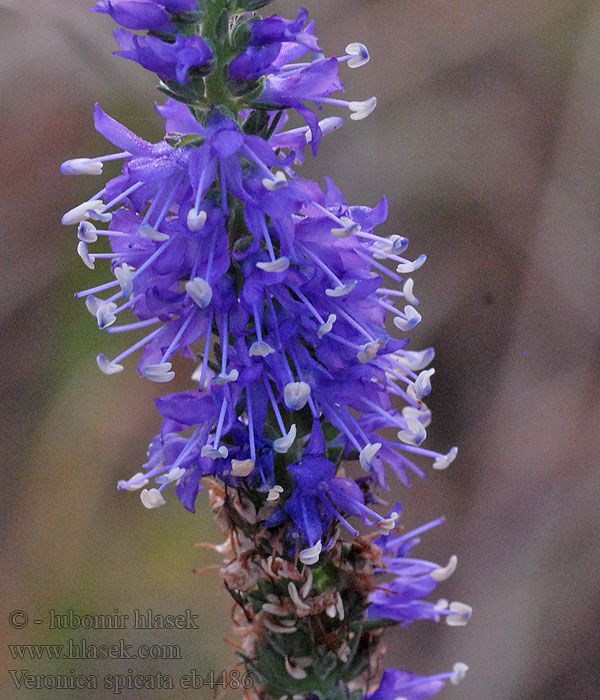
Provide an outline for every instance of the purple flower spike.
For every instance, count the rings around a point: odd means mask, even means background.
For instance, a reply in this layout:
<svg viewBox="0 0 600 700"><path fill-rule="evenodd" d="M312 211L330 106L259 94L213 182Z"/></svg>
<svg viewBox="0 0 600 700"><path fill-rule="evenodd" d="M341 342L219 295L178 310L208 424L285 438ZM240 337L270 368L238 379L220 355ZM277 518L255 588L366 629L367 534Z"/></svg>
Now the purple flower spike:
<svg viewBox="0 0 600 700"><path fill-rule="evenodd" d="M141 470L116 485L120 491L137 491L144 507L153 511L166 505L172 492L188 512L194 513L204 485L225 541L212 548L224 556L220 573L237 606L233 616L247 673L241 687L252 697L301 699L424 700L463 678L468 667L459 662L448 672L425 677L398 669L386 669L378 686L370 684L383 656L381 629L426 620L463 627L473 613L466 603L431 598L439 585L456 571L457 556L440 565L411 555L422 533L444 522L442 518L405 533L399 525L402 505L383 495L397 478L404 486L425 475L425 465L444 471L457 457L456 446L443 453L424 446L432 416L425 402L436 382L433 349L413 350L406 334L422 320L412 275L425 261L425 255L407 255L408 238L384 228L389 208L385 198L373 206L349 203L330 177L320 184L298 174L308 146L315 156L320 140L344 123L328 110L343 107L355 122L371 114L377 99L342 101L340 69L364 66L370 55L363 43L349 42L342 56L324 57L305 9L292 19L255 14L271 0L99 0L91 11L108 14L123 27L114 31L120 55L155 73L168 100L155 108L164 121L164 137L153 144L94 106L95 129L115 146L104 156L71 158L60 167L65 175L101 176L105 162L121 161L121 170L64 215L61 223L76 226L76 253L90 270L106 266L105 280L77 293L101 330L131 338L115 356L97 355L97 367L114 382L132 365L144 380L175 388L160 392L154 402L160 421ZM290 127L290 109L301 116L300 126Z"/></svg>

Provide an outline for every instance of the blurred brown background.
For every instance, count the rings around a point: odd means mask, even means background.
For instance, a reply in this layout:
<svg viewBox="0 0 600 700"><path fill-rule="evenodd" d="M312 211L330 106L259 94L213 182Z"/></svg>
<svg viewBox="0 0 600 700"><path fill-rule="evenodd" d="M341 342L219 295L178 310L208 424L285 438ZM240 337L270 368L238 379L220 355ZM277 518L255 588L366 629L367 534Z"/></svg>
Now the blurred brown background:
<svg viewBox="0 0 600 700"><path fill-rule="evenodd" d="M436 345L431 444L443 450L456 443L461 453L451 468L399 492L408 526L445 514L449 522L426 536L419 553L441 561L457 552L460 570L441 589L442 595L474 604L470 626L458 629L424 623L390 634L390 663L424 674L446 669L459 659L472 668L460 687L445 689L443 697L465 700L596 700L600 697L599 474L600 274L599 195L600 153L600 3L578 0L306 0L326 54L340 54L348 41L365 41L374 59L360 71L342 71L351 100L378 95L378 109L366 122L351 123L325 141L318 160L304 169L312 178L332 174L351 202L374 205L383 192L392 202L387 231L410 236L412 253L427 252L428 264L415 276L424 318L413 346ZM159 422L150 402L154 389L129 371L111 378L98 373L93 356L122 342L101 334L72 292L104 277L84 270L75 251L74 232L60 227L61 213L93 193L97 181L61 177L57 166L66 158L107 152L92 124L93 101L147 138L159 138L160 123L151 108L155 80L135 65L109 56L114 48L109 18L87 13L88 0L6 0L0 3L2 105L0 109L2 246L1 295L2 542L3 607L0 618L3 698L110 698L112 691L17 691L5 669L27 669L32 673L152 673L219 672L232 662L226 642L230 605L213 572L193 576L192 570L219 561L211 552L193 548L196 540L218 540L204 499L196 517L186 513L173 499L160 511L145 511L134 494L116 494L116 481L137 471ZM6 620L14 608L47 621L49 609L108 614L150 608L165 614L190 609L199 615L201 631L50 632L45 624L12 630ZM6 644L60 643L85 637L91 642L181 643L182 661L13 661ZM121 697L168 699L188 696L180 691L127 691ZM272 9L290 17L296 3L280 0ZM189 696L212 698L207 688Z"/></svg>

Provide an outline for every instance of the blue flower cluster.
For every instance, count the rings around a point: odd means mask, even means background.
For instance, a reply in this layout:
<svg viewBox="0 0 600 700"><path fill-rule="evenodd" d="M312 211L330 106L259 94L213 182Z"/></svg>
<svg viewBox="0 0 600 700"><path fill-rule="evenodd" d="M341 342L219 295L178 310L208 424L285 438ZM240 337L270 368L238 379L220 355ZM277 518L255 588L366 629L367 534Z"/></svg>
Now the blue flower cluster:
<svg viewBox="0 0 600 700"><path fill-rule="evenodd" d="M318 112L327 104L349 109L352 119L363 119L375 108L375 97L360 103L330 97L344 88L337 74L341 63L357 68L369 60L363 44L349 44L343 57L324 58L304 9L291 21L275 15L261 20L251 10L268 2L241 1L224 28L195 0L99 0L92 11L107 13L124 28L115 30L119 54L156 73L170 98L156 109L165 122L165 138L157 143L146 142L95 106L95 128L118 149L114 154L66 161L63 173L100 175L105 161L122 160L122 171L91 198L65 214L62 223L78 225L78 253L89 268L106 259L114 279L77 293L105 332L142 334L115 358L98 355L98 365L105 374L119 373L127 357L138 354L137 371L152 382L167 383L175 377L174 360L177 354L195 361L194 388L164 395L155 401L163 425L151 444L143 471L118 484L120 489L141 490L141 502L150 509L165 504L164 491L171 483L184 506L193 512L202 477L217 476L229 487L249 489L274 507L264 527L284 529L289 554L309 566L317 563L338 524L359 535L349 518L356 517L379 530L385 571L395 579L372 597L370 615L401 622L445 616L450 625L467 618L466 606L433 604L421 601L451 569L406 557L416 533L392 538L400 507L380 515L370 494L374 485L386 489L389 471L408 486L410 473L425 476L414 457L432 458L434 469L444 469L456 458L457 448L443 454L422 447L431 416L424 401L431 389L433 350L413 351L395 334L409 332L421 319L410 275L424 263L425 255L406 258L407 238L374 232L388 216L385 198L374 208L350 205L330 178L323 187L296 174L309 145L315 154L321 138L343 124L337 115L319 119ZM426 698L465 672L460 664L453 673L426 679L390 669L368 700ZM337 474L341 457L357 459L367 476L357 481ZM188 29L210 20L214 32L202 38ZM296 110L306 125L288 128L287 109ZM220 88L210 81L218 73Z"/></svg>

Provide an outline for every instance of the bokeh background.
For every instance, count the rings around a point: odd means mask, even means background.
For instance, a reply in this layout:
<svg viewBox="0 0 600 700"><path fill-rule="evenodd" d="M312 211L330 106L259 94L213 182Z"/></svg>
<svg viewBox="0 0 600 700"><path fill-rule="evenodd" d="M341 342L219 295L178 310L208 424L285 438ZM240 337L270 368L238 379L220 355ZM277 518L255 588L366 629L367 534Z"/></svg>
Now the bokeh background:
<svg viewBox="0 0 600 700"><path fill-rule="evenodd" d="M424 623L389 634L390 664L428 674L464 660L472 669L459 688L446 688L443 697L465 700L596 700L600 697L599 472L600 279L599 192L600 158L600 3L584 0L305 0L327 54L340 54L348 41L365 41L374 59L360 71L343 71L352 100L378 95L378 109L364 122L348 124L325 141L318 160L304 167L310 177L333 176L351 202L374 205L384 192L392 203L387 231L410 236L412 253L427 252L429 262L415 275L424 319L413 344L436 346L431 445L443 450L460 444L459 459L447 470L394 494L402 499L407 526L445 514L448 522L425 537L419 553L443 561L456 552L460 569L443 587L445 597L471 602L476 612L466 629ZM193 517L171 498L167 508L147 512L134 494L117 494L116 481L137 471L159 422L150 401L157 388L129 372L106 378L97 371L94 354L113 350L120 340L100 334L73 292L103 277L85 270L75 252L74 231L60 227L61 213L96 191L91 179L61 177L57 167L66 158L107 152L91 123L93 101L148 139L160 138L160 123L152 108L154 79L129 62L112 57L111 20L86 12L90 0L7 0L0 2L1 288L0 414L2 429L2 609L0 623L3 698L111 698L112 691L17 691L6 669L27 669L32 673L152 673L221 672L234 658L226 642L231 604L213 571L195 575L192 570L218 563L218 556L194 543L219 540L205 501ZM181 644L182 661L14 661L7 644L63 643L69 638L111 643L122 637L129 643ZM108 614L138 609L174 614L189 608L199 616L201 630L100 632L47 630L49 610ZM126 698L213 697L206 687L194 694L175 691L123 691ZM7 624L9 610L26 610L31 624L18 631ZM290 17L296 3L280 0L271 8Z"/></svg>

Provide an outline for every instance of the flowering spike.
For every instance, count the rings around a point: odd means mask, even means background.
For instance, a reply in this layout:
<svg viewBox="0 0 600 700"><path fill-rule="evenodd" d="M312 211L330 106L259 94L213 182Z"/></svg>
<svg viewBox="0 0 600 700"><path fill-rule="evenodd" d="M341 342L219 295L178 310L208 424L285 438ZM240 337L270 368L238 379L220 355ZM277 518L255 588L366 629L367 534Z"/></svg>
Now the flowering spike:
<svg viewBox="0 0 600 700"><path fill-rule="evenodd" d="M431 393L433 349L407 350L405 334L421 321L412 275L425 261L425 255L406 260L407 238L380 231L389 210L385 197L373 208L349 203L330 177L322 185L299 176L295 168L344 122L334 111L349 110L351 120L364 120L376 108L376 97L361 101L340 99L342 70L366 65L370 55L363 43L349 42L343 56L327 56L320 47L306 9L290 19L256 14L269 0L98 0L91 10L111 16L121 27L114 32L119 55L156 74L167 100L155 108L164 122L164 136L156 144L145 140L95 106L95 128L116 147L101 157L69 159L61 167L63 174L101 175L105 161L121 161L122 169L101 190L63 216L62 223L77 226L77 251L86 266L106 269L107 280L76 294L106 333L133 333L135 337L112 361L98 354L97 365L107 375L123 371L122 361L135 354L139 374L158 384L173 381L175 357L194 359L195 368L188 386L154 400L163 422L142 471L118 483L118 490L139 492L143 507L160 508L170 490L193 513L204 482L225 541L214 549L224 557L221 575L236 601L235 624L244 640L243 662L254 678L247 700L290 698L301 700L414 700L436 694L447 681L458 683L468 668L460 662L449 672L425 677L397 669L386 669L377 688L369 686L383 654L380 627L428 619L463 626L472 613L468 605L427 597L456 570L456 556L444 566L407 556L423 532L443 522L441 518L405 534L399 526L401 503L383 509L380 494L390 476L409 486L411 473L424 477L419 460L429 460L440 471L456 460L457 447L445 454L423 447L432 415L423 400ZM359 461L363 476L349 478L343 462ZM299 125L290 127L290 109L302 119ZM358 523L371 534L360 537Z"/></svg>

